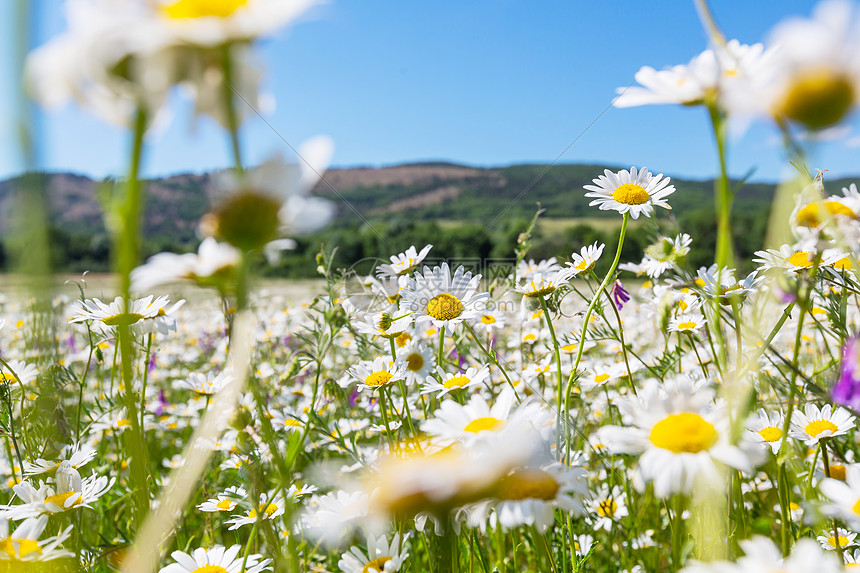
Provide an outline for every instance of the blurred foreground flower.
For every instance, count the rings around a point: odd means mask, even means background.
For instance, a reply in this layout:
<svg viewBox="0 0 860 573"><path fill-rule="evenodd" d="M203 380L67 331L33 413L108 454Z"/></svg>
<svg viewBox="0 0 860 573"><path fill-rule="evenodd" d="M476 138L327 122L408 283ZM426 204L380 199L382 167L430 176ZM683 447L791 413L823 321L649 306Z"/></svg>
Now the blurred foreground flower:
<svg viewBox="0 0 860 573"><path fill-rule="evenodd" d="M307 193L320 177L330 161L333 147L329 138L320 136L305 142L299 149L300 163L287 163L279 156L271 158L255 170L244 173L227 172L221 176L220 187L222 196L212 211L201 220L201 230L207 235L230 244L243 251L260 249L283 234L302 234L312 232L327 224L334 214L334 207L332 203L321 198L309 197Z"/></svg>
<svg viewBox="0 0 860 573"><path fill-rule="evenodd" d="M210 114L225 127L240 120L242 114L230 109L233 89L256 110L261 106L258 85L263 74L247 46L256 39L270 34L294 20L314 4L314 0L181 0L170 2L131 0L120 2L113 0L69 0L65 5L68 30L31 53L26 64L25 79L34 98L46 107L59 107L73 99L109 123L130 126L139 108L152 120L163 107L172 86L182 84L194 100L197 113Z"/></svg>

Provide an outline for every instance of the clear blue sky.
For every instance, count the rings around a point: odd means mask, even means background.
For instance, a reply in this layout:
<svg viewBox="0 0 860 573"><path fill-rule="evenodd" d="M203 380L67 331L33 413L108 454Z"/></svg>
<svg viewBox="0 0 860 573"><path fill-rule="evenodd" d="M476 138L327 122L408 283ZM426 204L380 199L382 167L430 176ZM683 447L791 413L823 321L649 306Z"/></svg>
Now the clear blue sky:
<svg viewBox="0 0 860 573"><path fill-rule="evenodd" d="M268 72L267 85L278 105L267 121L293 146L315 134L327 134L336 141L335 166L384 165L408 161L441 160L486 165L552 161L608 106L616 87L628 85L641 65L660 67L685 62L708 46L692 0L647 3L637 0L587 2L570 0L530 2L512 0L432 1L334 0L313 10L309 17L259 47ZM641 166L678 176L711 177L716 163L704 110L663 105L629 109L609 109L561 158L561 162L591 162ZM101 176L124 173L128 135L101 123L86 112L70 107L58 113L36 115L41 168ZM173 120L166 132L150 137L144 170L151 175L207 170L229 165L226 136L207 117L193 123L188 105L178 97L173 102ZM780 2L714 2L715 16L728 36L749 43L765 39L770 26L787 15L809 15L814 2L787 0ZM756 179L774 180L785 174L785 161L773 130L756 125L731 147L730 166L735 175L757 166ZM812 167L828 169L835 175L860 173L859 120L846 141L820 146ZM278 136L257 118L244 126L242 136L249 163L258 163L276 149L289 153ZM65 28L61 0L34 0L34 45ZM5 126L13 110L5 96L1 105L0 177L20 169ZM9 48L4 50L0 65L5 93L17 81ZM9 4L4 1L0 16L9 27Z"/></svg>

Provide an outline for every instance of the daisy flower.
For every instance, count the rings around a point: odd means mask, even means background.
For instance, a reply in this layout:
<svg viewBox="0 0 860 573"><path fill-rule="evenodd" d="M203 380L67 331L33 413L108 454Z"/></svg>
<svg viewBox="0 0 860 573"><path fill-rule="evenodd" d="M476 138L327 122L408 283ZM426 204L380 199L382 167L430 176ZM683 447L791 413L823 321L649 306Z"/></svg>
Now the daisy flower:
<svg viewBox="0 0 860 573"><path fill-rule="evenodd" d="M825 550L832 551L836 549L837 545L841 549L855 545L854 541L858 534L842 528L837 528L836 536L832 531L826 530L816 538Z"/></svg>
<svg viewBox="0 0 860 573"><path fill-rule="evenodd" d="M225 370L214 376L212 374L206 375L193 372L189 373L187 379L183 380L177 380L173 385L178 389L190 390L200 395L206 396L210 396L215 394L234 381L234 376Z"/></svg>
<svg viewBox="0 0 860 573"><path fill-rule="evenodd" d="M285 511L285 501L282 495L272 498L267 493L261 493L259 497L259 503L257 507L251 509L245 514L234 515L228 520L225 523L230 525L229 530L234 530L246 525L255 523L258 519L258 513L261 519L274 519L282 515Z"/></svg>
<svg viewBox="0 0 860 573"><path fill-rule="evenodd" d="M372 361L361 361L349 370L349 374L359 382L358 389L367 389L374 390L400 380L404 380L406 376L405 368L400 364L394 362L387 358L381 357L377 357Z"/></svg>
<svg viewBox="0 0 860 573"><path fill-rule="evenodd" d="M337 490L321 496L314 496L300 518L299 523L303 533L309 537L327 546L338 545L345 541L354 530L367 521L369 513L369 495L363 491L348 492Z"/></svg>
<svg viewBox="0 0 860 573"><path fill-rule="evenodd" d="M584 189L591 191L584 196L595 199L589 203L589 206L599 206L599 210L615 210L622 214L629 213L633 219L637 219L641 215L650 217L654 206L659 206L667 209L671 209L665 198L676 191L674 186L669 184L671 180L661 174L654 176L645 167L637 171L637 167L631 167L630 171L624 170L614 173L607 169L604 174L593 180L596 185L585 185Z"/></svg>
<svg viewBox="0 0 860 573"><path fill-rule="evenodd" d="M238 486L228 487L223 493L217 494L216 498L209 499L197 506L197 509L206 512L229 512L236 508L239 502L247 497L247 492L242 488Z"/></svg>
<svg viewBox="0 0 860 573"><path fill-rule="evenodd" d="M76 443L64 449L66 453L60 454L67 459L59 459L55 461L51 461L40 458L32 463L24 461L24 476L36 475L57 470L64 461L67 461L71 467L77 469L82 467L91 461L96 457L97 452L93 447L86 444Z"/></svg>
<svg viewBox="0 0 860 573"><path fill-rule="evenodd" d="M11 488L23 503L18 505L11 505L6 507L6 517L15 520L36 517L43 514L55 514L83 507L91 508L91 504L96 501L112 488L117 479L93 474L79 483L76 487L69 487L69 484L57 483L57 491L49 485L41 485L37 490L27 479Z"/></svg>
<svg viewBox="0 0 860 573"><path fill-rule="evenodd" d="M752 261L760 264L759 269L764 271L774 268L783 270L789 274L807 270L812 268L817 254L813 248L801 246L782 245L778 250L770 249L755 252L756 257ZM834 250L828 250L821 253L819 267L827 267L845 257L845 254Z"/></svg>
<svg viewBox="0 0 860 573"><path fill-rule="evenodd" d="M519 263L516 269L515 278L517 283L521 281L529 281L534 276L538 274L545 275L551 274L561 269L555 257L551 257L553 258L542 260L536 263L533 259L524 260Z"/></svg>
<svg viewBox="0 0 860 573"><path fill-rule="evenodd" d="M593 268L602 255L605 245L597 241L592 245L583 247L579 253L571 253L572 262L565 263L574 270L572 277L582 274L588 274Z"/></svg>
<svg viewBox="0 0 860 573"><path fill-rule="evenodd" d="M388 339L392 338L396 338L405 332L413 322L412 314L408 311L399 311L399 309L393 313L386 311L375 313L365 313L360 319L356 319L353 323L357 331L361 333Z"/></svg>
<svg viewBox="0 0 860 573"><path fill-rule="evenodd" d="M846 434L855 427L856 418L847 410L837 406L834 410L831 405L827 404L820 408L814 404L806 403L803 412L796 410L791 418L790 435L795 438L802 440L809 446L815 445L822 439Z"/></svg>
<svg viewBox="0 0 860 573"><path fill-rule="evenodd" d="M757 460L754 448L731 445L729 426L724 404L716 401L713 390L693 384L689 379L679 379L661 384L653 379L634 396L617 401L626 426L606 426L600 430L600 442L605 443L613 453L640 455L633 483L642 490L646 483L652 483L656 497L665 498L677 493L689 493L699 480L719 484L720 475L716 461L745 472L751 472Z"/></svg>
<svg viewBox="0 0 860 573"><path fill-rule="evenodd" d="M466 405L462 405L452 400L443 401L432 417L422 423L421 429L443 445L459 442L473 442L481 439L497 437L508 429L527 428L552 433L554 428L555 416L535 401L525 400L514 409L515 395L510 387L505 386L491 407L482 395L474 394Z"/></svg>
<svg viewBox="0 0 860 573"><path fill-rule="evenodd" d="M240 554L243 545L234 545L228 549L219 544L209 549L197 548L191 554L180 551L175 551L170 555L175 562L161 569L158 573L190 573L215 572L237 573L241 570L244 559ZM244 573L259 573L270 569L271 559L262 559L262 555L256 554L249 554L246 563Z"/></svg>
<svg viewBox="0 0 860 573"><path fill-rule="evenodd" d="M715 97L741 83L746 76L753 74L765 64L769 55L762 44L747 45L741 44L736 40L732 40L714 49L709 49L698 55L685 65L678 65L659 71L645 65L634 76L640 86L616 89L618 96L613 103L616 107L628 107L657 104L701 105L709 98Z"/></svg>
<svg viewBox="0 0 860 573"><path fill-rule="evenodd" d="M106 334L113 334L117 326L121 324L126 324L139 331L143 320L156 318L159 314L163 312L169 301L167 296L154 297L150 295L145 298L129 301L129 311L125 313L125 304L123 298L118 295L112 303L105 303L97 298L78 301L72 305L70 323L77 323L92 321L97 329Z"/></svg>
<svg viewBox="0 0 860 573"><path fill-rule="evenodd" d="M545 297L551 294L560 286L567 283L570 278L576 274L574 269L568 268L559 270L546 274L536 273L525 283L516 287L516 291L529 298Z"/></svg>
<svg viewBox="0 0 860 573"><path fill-rule="evenodd" d="M4 517L0 517L0 561L48 561L65 557L73 557L74 553L58 548L62 543L71 536L72 524L57 535L43 539L39 539L48 523L48 516L44 515L37 518L26 518L10 535L9 530L9 521Z"/></svg>
<svg viewBox="0 0 860 573"><path fill-rule="evenodd" d="M380 276L394 277L411 273L418 265L422 263L433 246L428 243L419 253L416 249L414 245L409 247L405 252L390 257L390 264L382 264L377 269L377 274Z"/></svg>
<svg viewBox="0 0 860 573"><path fill-rule="evenodd" d="M504 331L506 323L503 313L485 310L476 323L476 329L485 331L487 334L491 334L495 331Z"/></svg>
<svg viewBox="0 0 860 573"><path fill-rule="evenodd" d="M38 371L36 366L17 360L12 359L6 361L8 368L4 365L0 365L0 383L7 385L18 385L19 381L21 385L28 385L34 381L38 376Z"/></svg>
<svg viewBox="0 0 860 573"><path fill-rule="evenodd" d="M609 383L622 377L627 375L627 370L625 365L620 363L614 363L610 364L602 363L593 363L588 366L583 377L579 379L580 387L584 392L596 388L600 388Z"/></svg>
<svg viewBox="0 0 860 573"><path fill-rule="evenodd" d="M226 287L225 282L232 274L240 261L241 254L237 249L225 243L219 243L212 237L203 239L196 253L177 254L169 253L159 253L147 260L146 264L134 269L131 276L133 292L146 292L157 286L185 280L193 281L202 286L220 286L223 291Z"/></svg>
<svg viewBox="0 0 860 573"><path fill-rule="evenodd" d="M492 499L475 507L469 518L469 525L479 525L484 531L488 519L494 527L496 523L506 530L524 525L532 525L544 533L555 521L555 509L581 516L587 512L582 499L588 495L586 477L587 471L580 467L570 467L566 468L559 463L553 463L542 467L529 467L517 468L503 477L493 488Z"/></svg>
<svg viewBox="0 0 860 573"><path fill-rule="evenodd" d="M605 485L601 490L588 504L589 511L595 516L593 526L594 530L598 530L602 529L609 532L618 519L629 515L626 505L626 495L619 485L614 485L611 490Z"/></svg>
<svg viewBox="0 0 860 573"><path fill-rule="evenodd" d="M453 326L465 320L475 319L483 313L485 302L490 297L488 292L477 293L482 275L473 275L461 266L457 268L452 277L447 262L431 270L426 266L409 279L406 287L401 293L403 300L401 307L416 314L416 323L430 321L437 327Z"/></svg>
<svg viewBox="0 0 860 573"><path fill-rule="evenodd" d="M747 422L747 426L746 430L753 440L757 441L769 447L775 455L781 446L783 434L783 417L781 413L777 412L767 412L763 409L759 409L756 414L750 417Z"/></svg>
<svg viewBox="0 0 860 573"><path fill-rule="evenodd" d="M406 549L407 534L402 540L396 532L389 543L385 534L378 537L367 536L367 549L366 553L359 548L354 546L350 548L348 552L343 554L337 565L343 573L397 573L408 556Z"/></svg>
<svg viewBox="0 0 860 573"><path fill-rule="evenodd" d="M326 137L316 137L302 144L297 154L303 159L300 163L288 163L279 155L274 156L254 170L239 174L232 171L220 174L217 192L221 197L211 212L201 219L200 227L203 234L226 242L243 251L260 248L282 234L304 234L325 226L334 214L334 206L324 199L304 196L327 168L332 152L332 144Z"/></svg>
<svg viewBox="0 0 860 573"><path fill-rule="evenodd" d="M856 32L860 19L853 3L839 0L821 2L816 6L810 19L798 18L788 19L774 28L769 43L777 48L770 64L754 77L749 90L736 94L742 99L737 103L759 113L771 115L779 121L790 120L812 130L819 130L836 124L846 117L856 105L860 94L860 62Z"/></svg>
<svg viewBox="0 0 860 573"><path fill-rule="evenodd" d="M652 279L657 278L670 269L677 268L684 263L686 256L689 252L692 239L688 234L681 234L674 238L662 237L655 243L646 248L641 265L647 275Z"/></svg>
<svg viewBox="0 0 860 573"><path fill-rule="evenodd" d="M397 359L401 364L405 373L407 383L412 384L418 384L426 379L430 372L432 372L435 364L436 356L430 347L419 342L412 342L406 346L403 352L398 352Z"/></svg>
<svg viewBox="0 0 860 573"><path fill-rule="evenodd" d="M467 388L479 385L485 382L489 376L489 367L486 365L480 368L476 367L471 367L464 371L460 371L456 373L446 373L440 368L436 369L437 377L427 376L421 392L423 394L438 392L437 398L440 398L450 392Z"/></svg>
<svg viewBox="0 0 860 573"><path fill-rule="evenodd" d="M696 285L700 287L707 298L716 299L723 305L730 305L733 300L743 302L749 295L757 290L765 280L765 276L758 276L755 270L745 277L743 281L737 281L734 269L720 268L715 264L707 268L701 267L697 273Z"/></svg>
<svg viewBox="0 0 860 573"><path fill-rule="evenodd" d="M692 313L681 314L669 320L668 329L669 332L694 333L702 329L706 324L706 320L699 312L690 312Z"/></svg>
<svg viewBox="0 0 860 573"><path fill-rule="evenodd" d="M844 482L833 477L825 478L821 481L819 486L823 494L832 502L824 506L824 510L828 515L845 520L854 527L860 527L860 465L852 464L847 467Z"/></svg>

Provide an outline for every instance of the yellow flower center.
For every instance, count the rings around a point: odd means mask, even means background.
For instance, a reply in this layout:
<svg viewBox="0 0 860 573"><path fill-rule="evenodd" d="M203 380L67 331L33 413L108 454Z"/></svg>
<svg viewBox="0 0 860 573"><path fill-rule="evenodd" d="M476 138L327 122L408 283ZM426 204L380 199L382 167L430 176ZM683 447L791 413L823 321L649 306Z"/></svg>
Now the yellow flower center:
<svg viewBox="0 0 860 573"><path fill-rule="evenodd" d="M629 184L624 184L615 189L612 194L613 199L619 203L630 205L640 205L646 203L650 197L649 193L642 187L638 185L627 183Z"/></svg>
<svg viewBox="0 0 860 573"><path fill-rule="evenodd" d="M445 293L434 296L428 303L426 310L428 315L438 320L451 320L457 318L463 313L464 307L461 301L456 296Z"/></svg>
<svg viewBox="0 0 860 573"><path fill-rule="evenodd" d="M610 374L603 373L603 374L596 375L594 379L594 383L599 384L600 384L604 382L610 378Z"/></svg>
<svg viewBox="0 0 860 573"><path fill-rule="evenodd" d="M0 372L0 382L7 384L12 384L17 382L14 376L11 372Z"/></svg>
<svg viewBox="0 0 860 573"><path fill-rule="evenodd" d="M482 417L471 421L465 426L464 430L473 433L478 433L482 431L488 431L497 432L501 430L505 427L505 421L492 417Z"/></svg>
<svg viewBox="0 0 860 573"><path fill-rule="evenodd" d="M834 269L839 270L847 270L852 268L853 266L848 255L836 261L831 265Z"/></svg>
<svg viewBox="0 0 860 573"><path fill-rule="evenodd" d="M286 427L302 427L302 423L299 421L292 418L287 418L283 421L283 425Z"/></svg>
<svg viewBox="0 0 860 573"><path fill-rule="evenodd" d="M858 499L853 506L852 509L855 514L860 515L860 499Z"/></svg>
<svg viewBox="0 0 860 573"><path fill-rule="evenodd" d="M826 68L798 74L790 85L776 111L813 129L821 129L838 123L850 110L857 97L852 82L843 74Z"/></svg>
<svg viewBox="0 0 860 573"><path fill-rule="evenodd" d="M842 481L846 481L846 467L841 464L830 464L830 477Z"/></svg>
<svg viewBox="0 0 860 573"><path fill-rule="evenodd" d="M556 286L554 286L550 280L543 279L537 283L534 280L530 281L530 287L528 291L523 293L525 296L532 297L536 297L549 295L556 290Z"/></svg>
<svg viewBox="0 0 860 573"><path fill-rule="evenodd" d="M686 330L690 330L694 329L697 325L697 323L692 321L686 321L678 324L677 328L682 331Z"/></svg>
<svg viewBox="0 0 860 573"><path fill-rule="evenodd" d="M390 382L393 376L390 372L386 371L382 371L378 372L375 372L366 377L364 382L367 386L372 387L377 387L382 386Z"/></svg>
<svg viewBox="0 0 860 573"><path fill-rule="evenodd" d="M560 488L559 484L550 473L540 469L518 469L501 480L498 486L498 497L503 500L517 501L528 499L534 499L551 500L555 498Z"/></svg>
<svg viewBox="0 0 860 573"><path fill-rule="evenodd" d="M497 320L491 315L485 315L481 317L481 322L488 325L490 324L494 324Z"/></svg>
<svg viewBox="0 0 860 573"><path fill-rule="evenodd" d="M410 334L405 332L396 337L395 341L398 347L405 347L412 338Z"/></svg>
<svg viewBox="0 0 860 573"><path fill-rule="evenodd" d="M811 253L807 251L797 251L785 260L790 264L796 267L805 268L810 268L813 263L813 257Z"/></svg>
<svg viewBox="0 0 860 573"><path fill-rule="evenodd" d="M840 535L838 537L838 545L841 547L845 547L849 542L849 540L846 536ZM837 546L837 536L830 535L827 541L830 546L834 548Z"/></svg>
<svg viewBox="0 0 860 573"><path fill-rule="evenodd" d="M409 355L406 360L407 369L413 372L418 372L423 368L425 361L422 355L416 352Z"/></svg>
<svg viewBox="0 0 860 573"><path fill-rule="evenodd" d="M0 540L0 552L4 552L12 559L16 559L19 557L24 557L30 554L41 554L41 549L39 546L38 541L29 539L20 539L11 537Z"/></svg>
<svg viewBox="0 0 860 573"><path fill-rule="evenodd" d="M852 218L856 218L856 214L848 207L842 203L837 201L822 201L808 204L799 210L796 216L797 224L812 227L816 227L822 224L826 220L827 216L822 212L822 207L831 216L840 215Z"/></svg>
<svg viewBox="0 0 860 573"><path fill-rule="evenodd" d="M380 573L384 571L385 564L393 558L389 556L385 556L383 557L379 557L368 562L362 569L361 573Z"/></svg>
<svg viewBox="0 0 860 573"><path fill-rule="evenodd" d="M816 437L820 434L826 431L835 432L839 428L834 423L828 420L816 420L806 425L805 432L812 437Z"/></svg>
<svg viewBox="0 0 860 573"><path fill-rule="evenodd" d="M714 426L697 414L687 412L668 416L654 425L650 434L650 441L656 446L677 453L696 453L708 449L717 441L718 435Z"/></svg>
<svg viewBox="0 0 860 573"><path fill-rule="evenodd" d="M612 517L617 510L617 503L610 499L602 501L598 506L597 510L598 516L605 517Z"/></svg>
<svg viewBox="0 0 860 573"><path fill-rule="evenodd" d="M209 565L204 565L193 570L191 573L227 573L227 569L219 565L215 565L207 564Z"/></svg>
<svg viewBox="0 0 860 573"><path fill-rule="evenodd" d="M764 442L770 443L778 440L782 438L783 433L781 429L776 427L770 426L762 429L758 432Z"/></svg>
<svg viewBox="0 0 860 573"><path fill-rule="evenodd" d="M228 511L232 510L235 506L236 502L229 499L223 499L216 504L216 508L220 511Z"/></svg>
<svg viewBox="0 0 860 573"><path fill-rule="evenodd" d="M467 377L462 375L461 376L457 376L445 381L443 385L446 389L457 388L461 388L468 384L471 380Z"/></svg>
<svg viewBox="0 0 860 573"><path fill-rule="evenodd" d="M60 493L53 495L45 497L45 503L52 503L64 509L66 501L77 492L71 491ZM72 505L72 507L81 503L81 498L79 497Z"/></svg>
<svg viewBox="0 0 860 573"><path fill-rule="evenodd" d="M123 427L130 426L131 424L130 420L124 418L117 421L117 427Z"/></svg>
<svg viewBox="0 0 860 573"><path fill-rule="evenodd" d="M278 509L277 505L271 503L264 507L262 504L258 506L258 510L255 510L253 509L249 512L247 517L251 519L256 519L258 511L263 511L265 514L264 518L270 518Z"/></svg>
<svg viewBox="0 0 860 573"><path fill-rule="evenodd" d="M135 323L142 319L142 315L135 313L120 313L103 318L102 321L105 325L111 326L126 325L130 325Z"/></svg>
<svg viewBox="0 0 860 573"><path fill-rule="evenodd" d="M238 9L247 3L247 0L179 0L175 2L164 6L163 11L166 16L173 19L183 19L209 17L225 18L230 16Z"/></svg>

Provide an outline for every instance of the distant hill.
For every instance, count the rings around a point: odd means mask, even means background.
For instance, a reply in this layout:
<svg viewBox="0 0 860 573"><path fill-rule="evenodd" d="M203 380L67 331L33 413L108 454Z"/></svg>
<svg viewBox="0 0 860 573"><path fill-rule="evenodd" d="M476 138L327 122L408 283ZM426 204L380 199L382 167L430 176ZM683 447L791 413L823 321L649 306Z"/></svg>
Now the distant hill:
<svg viewBox="0 0 860 573"><path fill-rule="evenodd" d="M380 254L367 236L360 250L350 251L348 243L359 240L351 230L360 230L367 220L391 242L391 233L400 232L403 242L421 240L424 232L437 237L443 226L447 235L456 225L484 227L499 219L494 228L508 222L531 218L539 201L546 211L543 218L560 223L551 232L559 236L576 225L589 224L605 230L609 228L593 220L611 219L617 224L618 214L590 208L583 187L612 166L575 164L529 164L485 168L439 162L403 164L377 168L367 167L337 168L327 171L312 193L331 199L338 207L338 221L325 232L300 243L300 248L319 248L320 243L343 245L344 252L357 255ZM107 268L107 235L97 194L101 182L73 173L50 173L39 175L49 198L52 231L61 261L76 261L71 268ZM206 213L215 198L217 173L182 174L148 180L145 219L145 255L161 250L188 250L198 243L197 227L200 217ZM670 197L671 215L691 227L707 227L713 219L713 180L672 179L677 191ZM763 183L743 183L735 199L734 212L756 225L755 235L761 237L776 185ZM0 181L0 244L8 240L14 215L14 197L22 179L16 178ZM506 252L514 230L508 230L504 239L494 238L497 248L491 252ZM826 181L828 192L835 193L855 179ZM691 233L704 233L698 239L703 250L711 248L707 231L684 227ZM738 236L748 249L757 248L760 241ZM547 245L548 252L566 247L568 243ZM403 227L407 225L425 225L418 230Z"/></svg>
<svg viewBox="0 0 860 573"><path fill-rule="evenodd" d="M358 216L340 200L345 198L366 220L385 219L396 213L417 220L489 221L506 210L506 216L531 216L536 202L542 203L548 218L616 217L589 207L583 186L612 166L569 164L557 164L548 169L546 165L530 164L485 168L445 163L411 163L378 168L362 167L330 169L312 192L333 200L338 206L339 217L350 220ZM164 235L183 240L194 235L198 219L207 211L215 193L214 174L180 174L147 181L146 231L149 236ZM104 232L102 209L96 198L97 182L85 176L68 173L47 173L42 176L50 198L54 226L70 232ZM713 180L672 179L677 191L669 200L677 216L713 204ZM776 186L764 183L745 183L736 198L736 209L759 209L770 204ZM8 231L18 177L0 182L0 237ZM845 179L827 182L834 193L854 180Z"/></svg>

